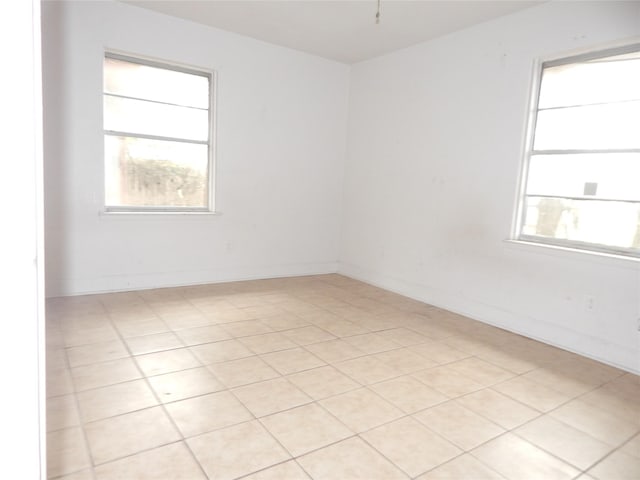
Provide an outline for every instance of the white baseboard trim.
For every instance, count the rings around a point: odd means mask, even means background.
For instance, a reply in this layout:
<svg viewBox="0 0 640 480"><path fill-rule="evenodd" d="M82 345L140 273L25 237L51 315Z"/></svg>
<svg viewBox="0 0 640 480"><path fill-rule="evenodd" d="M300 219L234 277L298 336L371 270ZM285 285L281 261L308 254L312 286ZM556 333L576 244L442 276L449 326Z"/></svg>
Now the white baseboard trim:
<svg viewBox="0 0 640 480"><path fill-rule="evenodd" d="M66 278L56 282L48 282L46 296L49 298L93 294L177 287L196 285L275 278L292 277L336 273L339 265L335 262L318 263L239 268L216 270L207 270L176 272L159 272L139 274L128 274L90 278Z"/></svg>
<svg viewBox="0 0 640 480"><path fill-rule="evenodd" d="M484 304L428 286L406 281L344 262L339 264L337 273L390 291L467 317L580 355L636 374L640 374L640 349L634 349L609 342L552 323L539 320L518 312L511 312L495 306Z"/></svg>

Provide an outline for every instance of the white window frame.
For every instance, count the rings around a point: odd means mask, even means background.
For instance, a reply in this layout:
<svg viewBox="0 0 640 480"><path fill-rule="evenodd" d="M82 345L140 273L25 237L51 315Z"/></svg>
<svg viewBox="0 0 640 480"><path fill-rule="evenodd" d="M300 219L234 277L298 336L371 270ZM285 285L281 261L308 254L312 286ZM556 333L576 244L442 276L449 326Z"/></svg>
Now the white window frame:
<svg viewBox="0 0 640 480"><path fill-rule="evenodd" d="M534 75L531 88L530 107L525 139L524 154L520 174L516 211L511 238L518 242L523 242L536 245L557 248L564 248L590 254L602 254L618 256L633 260L640 260L640 254L637 250L578 241L523 234L525 219L526 190L529 170L530 159L535 154L617 153L619 152L640 153L640 148L624 149L534 150L534 145L540 92L544 68L574 63L598 58L635 52L640 50L640 42L626 45L595 50L580 54L557 58L545 61L537 60L534 66ZM574 199L577 197L559 196L554 196L551 198L559 198ZM599 198L600 202L609 200ZM623 200L609 199L613 201L625 201ZM640 201L631 201L636 204Z"/></svg>
<svg viewBox="0 0 640 480"><path fill-rule="evenodd" d="M104 127L104 111L102 117L103 121L102 192L103 213L108 214L216 214L215 208L216 138L215 133L217 76L215 71L208 69L139 55L112 50L105 50L102 57L104 66L104 59L110 58L153 67L206 77L209 81L208 130L208 138L207 142L181 139L177 138L107 130ZM196 144L204 144L208 145L207 182L208 188L207 205L203 207L157 206L111 206L106 204L106 179L104 175L105 155L105 139L107 135L122 136L160 140L177 141ZM104 103L105 92L103 87L101 97Z"/></svg>

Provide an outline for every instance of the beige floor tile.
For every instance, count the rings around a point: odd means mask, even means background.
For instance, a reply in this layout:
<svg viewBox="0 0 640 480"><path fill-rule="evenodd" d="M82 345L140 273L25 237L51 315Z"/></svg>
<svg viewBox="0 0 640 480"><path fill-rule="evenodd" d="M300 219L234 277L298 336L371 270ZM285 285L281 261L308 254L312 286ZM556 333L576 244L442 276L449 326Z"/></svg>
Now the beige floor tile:
<svg viewBox="0 0 640 480"><path fill-rule="evenodd" d="M576 469L529 443L511 434L508 433L475 449L472 453L478 459L510 480L567 480L575 478L580 472Z"/></svg>
<svg viewBox="0 0 640 480"><path fill-rule="evenodd" d="M553 371L547 368L539 368L539 369L531 371L523 375L524 378L531 380L537 383L557 391L571 398L573 398L588 392L598 387L598 383L589 382L580 379L574 378L564 373Z"/></svg>
<svg viewBox="0 0 640 480"><path fill-rule="evenodd" d="M407 326L432 340L437 341L443 340L458 333L458 332L444 322L439 321L435 323L430 319L425 319L428 323L422 323L415 322L407 323Z"/></svg>
<svg viewBox="0 0 640 480"><path fill-rule="evenodd" d="M215 342L223 340L227 340L232 337L218 325L208 325L206 326L178 330L174 333L182 340L185 345L190 346Z"/></svg>
<svg viewBox="0 0 640 480"><path fill-rule="evenodd" d="M72 347L119 339L117 333L106 318L99 323L93 324L90 326L80 326L72 328L63 328L63 333L64 343L66 347Z"/></svg>
<svg viewBox="0 0 640 480"><path fill-rule="evenodd" d="M406 328L392 328L392 329L380 331L378 335L402 346L409 346L429 342L429 338L414 331Z"/></svg>
<svg viewBox="0 0 640 480"><path fill-rule="evenodd" d="M322 399L352 390L361 386L359 384L331 366L325 366L289 375L287 379L311 397L316 400Z"/></svg>
<svg viewBox="0 0 640 480"><path fill-rule="evenodd" d="M208 316L214 315L220 312L228 310L236 310L237 308L228 301L228 296L226 296L232 292L229 291L225 292L203 292L192 298L191 294L187 294L189 304L205 315Z"/></svg>
<svg viewBox="0 0 640 480"><path fill-rule="evenodd" d="M257 354L261 354L290 349L298 346L281 333L268 333L266 334L244 337L238 340L253 352Z"/></svg>
<svg viewBox="0 0 640 480"><path fill-rule="evenodd" d="M547 412L570 400L569 397L552 389L536 383L526 378L520 376L499 384L492 387L493 389L542 412Z"/></svg>
<svg viewBox="0 0 640 480"><path fill-rule="evenodd" d="M504 477L481 462L469 454L464 454L418 477L416 480L504 480Z"/></svg>
<svg viewBox="0 0 640 480"><path fill-rule="evenodd" d="M244 385L274 378L280 375L257 356L250 357L219 363L209 365L208 368L214 375L219 380L228 388L236 387Z"/></svg>
<svg viewBox="0 0 640 480"><path fill-rule="evenodd" d="M367 388L361 388L320 401L320 404L340 420L349 428L355 432L362 432L396 419L404 415L400 410Z"/></svg>
<svg viewBox="0 0 640 480"><path fill-rule="evenodd" d="M240 321L222 324L219 326L226 331L232 338L251 336L269 333L273 331L266 325L258 320L248 320L244 321Z"/></svg>
<svg viewBox="0 0 640 480"><path fill-rule="evenodd" d="M183 313L165 314L161 314L160 316L165 323L173 330L177 330L195 328L209 325L213 322L209 318L197 310L193 309Z"/></svg>
<svg viewBox="0 0 640 480"><path fill-rule="evenodd" d="M478 355L481 359L485 360L504 369L517 374L523 374L536 369L540 366L538 363L522 358L521 352L516 348L512 348L508 346L501 346L494 351L483 352Z"/></svg>
<svg viewBox="0 0 640 480"><path fill-rule="evenodd" d="M620 395L628 398L629 399L637 399L640 395L640 376L629 373L627 373L616 378L604 386L610 388Z"/></svg>
<svg viewBox="0 0 640 480"><path fill-rule="evenodd" d="M262 305L250 306L242 308L242 311L246 313L250 318L263 320L264 318L279 315L286 314L286 311L276 305L268 304L264 304Z"/></svg>
<svg viewBox="0 0 640 480"><path fill-rule="evenodd" d="M72 394L74 392L74 388L71 374L69 369L63 368L65 369L60 369L46 372L46 396L49 397Z"/></svg>
<svg viewBox="0 0 640 480"><path fill-rule="evenodd" d="M372 385L370 388L404 412L410 414L430 407L448 400L448 397L437 391L429 387L410 376L402 376L383 382Z"/></svg>
<svg viewBox="0 0 640 480"><path fill-rule="evenodd" d="M158 317L153 316L146 318L141 318L126 320L114 320L114 323L121 336L125 338L139 336L143 336L167 332L170 330L167 324Z"/></svg>
<svg viewBox="0 0 640 480"><path fill-rule="evenodd" d="M385 364L405 374L412 373L436 366L437 363L422 356L414 352L408 348L402 348L379 353L372 356Z"/></svg>
<svg viewBox="0 0 640 480"><path fill-rule="evenodd" d="M47 412L46 421L47 432L80 425L80 420L77 405L77 401L75 395L64 395L62 396L52 397L47 400L46 405Z"/></svg>
<svg viewBox="0 0 640 480"><path fill-rule="evenodd" d="M67 353L69 361L69 365L73 367L123 358L128 357L129 353L125 347L124 343L119 340L101 342L90 345L68 348Z"/></svg>
<svg viewBox="0 0 640 480"><path fill-rule="evenodd" d="M282 375L286 375L326 365L326 363L305 349L298 346L297 348L268 353L261 355L261 358Z"/></svg>
<svg viewBox="0 0 640 480"><path fill-rule="evenodd" d="M168 479L177 480L206 480L206 476L184 444L180 442L171 444L98 466L95 470L96 480L121 480L125 479L146 480L164 480Z"/></svg>
<svg viewBox="0 0 640 480"><path fill-rule="evenodd" d="M85 423L153 406L159 404L144 380L133 381L112 385L91 390L84 391L77 394L81 417Z"/></svg>
<svg viewBox="0 0 640 480"><path fill-rule="evenodd" d="M180 436L161 407L156 407L86 424L85 429L94 463L97 465L179 440Z"/></svg>
<svg viewBox="0 0 640 480"><path fill-rule="evenodd" d="M230 393L225 391L174 402L166 405L167 411L185 437L190 437L253 419L253 415Z"/></svg>
<svg viewBox="0 0 640 480"><path fill-rule="evenodd" d="M307 326L310 326L310 322L292 313L286 312L285 313L269 316L261 319L262 322L268 326L274 331L280 332L281 331L295 329Z"/></svg>
<svg viewBox="0 0 640 480"><path fill-rule="evenodd" d="M456 349L448 345L438 341L432 341L408 347L413 351L439 364L444 364L461 360L470 356L470 354Z"/></svg>
<svg viewBox="0 0 640 480"><path fill-rule="evenodd" d="M461 396L482 389L482 385L470 378L454 370L447 365L435 367L415 373L413 377L431 387L452 398Z"/></svg>
<svg viewBox="0 0 640 480"><path fill-rule="evenodd" d="M395 349L400 348L399 344L381 336L375 333L370 333L366 334L358 335L344 338L343 340L351 345L368 354L373 354Z"/></svg>
<svg viewBox="0 0 640 480"><path fill-rule="evenodd" d="M453 458L462 453L460 449L432 432L410 417L406 417L371 430L361 435L366 441L410 476L414 477L431 469Z"/></svg>
<svg viewBox="0 0 640 480"><path fill-rule="evenodd" d="M61 347L52 347L47 344L46 351L46 370L51 371L68 368L68 366L65 349ZM49 335L48 333L45 335Z"/></svg>
<svg viewBox="0 0 640 480"><path fill-rule="evenodd" d="M323 360L328 363L334 363L358 357L365 355L365 352L340 339L317 343L307 346L306 349Z"/></svg>
<svg viewBox="0 0 640 480"><path fill-rule="evenodd" d="M637 433L639 428L636 425L623 421L611 413L578 400L574 400L569 403L564 405L550 413L552 417L588 434L601 441L617 447Z"/></svg>
<svg viewBox="0 0 640 480"><path fill-rule="evenodd" d="M81 391L128 381L138 379L142 376L131 358L124 358L115 360L76 367L71 369L71 373L76 391Z"/></svg>
<svg viewBox="0 0 640 480"><path fill-rule="evenodd" d="M89 457L81 427L76 427L55 431L47 434L47 473L48 477L55 477L85 469L91 466Z"/></svg>
<svg viewBox="0 0 640 480"><path fill-rule="evenodd" d="M206 315L211 323L223 324L233 322L248 321L252 319L250 314L246 312L242 309L236 308L230 309L225 309L212 313Z"/></svg>
<svg viewBox="0 0 640 480"><path fill-rule="evenodd" d="M438 433L465 451L476 447L487 441L500 435L505 432L503 428L453 401L451 401L412 415L413 417L432 430Z"/></svg>
<svg viewBox="0 0 640 480"><path fill-rule="evenodd" d="M351 480L407 480L408 477L390 462L371 447L358 438L351 438L308 454L298 459L298 463L309 473L314 480L334 480L338 479Z"/></svg>
<svg viewBox="0 0 640 480"><path fill-rule="evenodd" d="M304 301L300 299L293 299L286 301L279 304L280 307L289 312L294 313L303 317L312 317L319 314L326 314L326 311L310 303Z"/></svg>
<svg viewBox="0 0 640 480"><path fill-rule="evenodd" d="M640 458L628 454L621 451L616 451L602 461L590 470L589 474L595 478L601 480L608 480L612 479L619 480L637 480L640 476Z"/></svg>
<svg viewBox="0 0 640 480"><path fill-rule="evenodd" d="M245 309L249 307L254 307L263 305L267 302L262 298L262 295L256 295L252 294L242 293L228 296L228 300L234 307Z"/></svg>
<svg viewBox="0 0 640 480"><path fill-rule="evenodd" d="M87 469L81 471L60 477L57 477L56 480L94 480L93 469Z"/></svg>
<svg viewBox="0 0 640 480"><path fill-rule="evenodd" d="M233 360L254 355L253 353L237 340L227 340L218 342L211 343L190 347L190 351L204 364L208 364Z"/></svg>
<svg viewBox="0 0 640 480"><path fill-rule="evenodd" d="M442 342L458 350L474 355L482 354L484 352L491 351L491 345L482 339L471 336L473 335L459 334L454 336L448 337L442 340Z"/></svg>
<svg viewBox="0 0 640 480"><path fill-rule="evenodd" d="M320 322L313 322L319 327L333 335L340 338L367 333L370 331L362 325L342 319L336 321Z"/></svg>
<svg viewBox="0 0 640 480"><path fill-rule="evenodd" d="M266 469L243 478L243 480L310 480L310 478L294 460L291 460Z"/></svg>
<svg viewBox="0 0 640 480"><path fill-rule="evenodd" d="M640 458L640 433L632 439L621 447L621 451L630 455Z"/></svg>
<svg viewBox="0 0 640 480"><path fill-rule="evenodd" d="M465 359L447 365L452 369L475 381L485 387L499 383L514 377L514 373L508 371L475 357Z"/></svg>
<svg viewBox="0 0 640 480"><path fill-rule="evenodd" d="M261 417L308 403L312 401L309 397L291 383L283 378L275 379L240 387L233 390L234 395L257 417Z"/></svg>
<svg viewBox="0 0 640 480"><path fill-rule="evenodd" d="M297 344L302 346L335 339L335 336L315 326L309 326L282 331L282 333L288 338Z"/></svg>
<svg viewBox="0 0 640 480"><path fill-rule="evenodd" d="M328 413L321 407L316 404L310 404L265 417L260 420L270 433L295 457L339 441L353 435L353 433L334 417Z"/></svg>
<svg viewBox="0 0 640 480"><path fill-rule="evenodd" d="M203 365L198 361L188 348L183 348L142 355L134 357L139 367L145 375L149 377L198 367Z"/></svg>
<svg viewBox="0 0 640 480"><path fill-rule="evenodd" d="M587 469L612 451L614 447L595 439L587 434L549 416L546 415L516 429L514 433L537 446L582 470Z"/></svg>
<svg viewBox="0 0 640 480"><path fill-rule="evenodd" d="M165 332L167 333L162 333L137 337L132 337L125 339L126 342L129 348L134 355L139 355L180 348L184 346L180 339L173 332Z"/></svg>
<svg viewBox="0 0 640 480"><path fill-rule="evenodd" d="M208 476L209 480L231 480L257 471L284 461L290 458L286 451L280 446L258 421L252 421L201 435L187 440L189 446L200 463Z"/></svg>
<svg viewBox="0 0 640 480"><path fill-rule="evenodd" d="M402 375L402 372L386 365L384 363L372 356L365 356L336 363L335 367L343 373L363 384L371 384L397 377Z"/></svg>
<svg viewBox="0 0 640 480"><path fill-rule="evenodd" d="M640 426L640 392L636 395L626 395L623 389L619 389L619 383L612 382L579 397L580 400L593 406L598 408L605 409L620 419L634 424Z"/></svg>
<svg viewBox="0 0 640 480"><path fill-rule="evenodd" d="M125 307L120 304L115 304L108 308L110 318L116 323L121 323L134 322L138 321L143 322L150 320L159 319L158 315L154 312L152 308L143 303L133 306Z"/></svg>
<svg viewBox="0 0 640 480"><path fill-rule="evenodd" d="M165 403L214 392L225 389L224 385L217 380L205 367L198 368L187 370L151 377L149 378L149 382L162 402Z"/></svg>
<svg viewBox="0 0 640 480"><path fill-rule="evenodd" d="M564 361L554 363L553 368L558 371L568 374L570 376L598 384L602 384L610 381L624 374L625 372L614 367L577 355L572 355Z"/></svg>
<svg viewBox="0 0 640 480"><path fill-rule="evenodd" d="M507 429L512 429L527 422L540 415L537 411L490 389L485 389L465 396L458 399L459 404L481 415Z"/></svg>

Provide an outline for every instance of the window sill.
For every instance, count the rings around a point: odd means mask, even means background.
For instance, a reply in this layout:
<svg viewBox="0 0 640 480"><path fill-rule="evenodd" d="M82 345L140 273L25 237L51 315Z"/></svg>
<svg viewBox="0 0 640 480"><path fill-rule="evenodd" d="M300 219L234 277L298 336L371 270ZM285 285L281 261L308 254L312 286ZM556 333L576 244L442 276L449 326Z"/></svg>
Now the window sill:
<svg viewBox="0 0 640 480"><path fill-rule="evenodd" d="M508 249L528 252L561 258L578 260L637 270L640 269L640 258L630 256L594 251L585 250L563 246L553 245L522 240L507 239L503 242Z"/></svg>
<svg viewBox="0 0 640 480"><path fill-rule="evenodd" d="M107 211L103 210L98 212L98 216L102 219L155 219L178 218L187 218L191 219L202 218L208 218L214 216L221 216L223 212L215 211L159 211L155 212L151 211Z"/></svg>

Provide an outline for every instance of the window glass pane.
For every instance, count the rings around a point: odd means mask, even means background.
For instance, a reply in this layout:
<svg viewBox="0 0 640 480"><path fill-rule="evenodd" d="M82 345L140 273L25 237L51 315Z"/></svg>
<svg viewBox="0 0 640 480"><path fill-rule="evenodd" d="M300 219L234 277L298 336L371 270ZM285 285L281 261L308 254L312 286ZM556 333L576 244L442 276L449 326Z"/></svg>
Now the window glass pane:
<svg viewBox="0 0 640 480"><path fill-rule="evenodd" d="M105 152L106 206L158 206L181 207L208 207L208 147L205 145L105 135Z"/></svg>
<svg viewBox="0 0 640 480"><path fill-rule="evenodd" d="M624 100L640 100L640 53L636 53L596 59L589 61L544 68L542 77L540 92L539 109L554 107L616 102Z"/></svg>
<svg viewBox="0 0 640 480"><path fill-rule="evenodd" d="M530 158L527 186L526 191L527 195L543 195L577 197L588 196L592 198L598 198L622 200L640 200L640 153L615 153L613 154L586 154L534 155Z"/></svg>
<svg viewBox="0 0 640 480"><path fill-rule="evenodd" d="M104 61L104 92L119 95L207 109L209 105L209 77L191 74L119 60L107 57Z"/></svg>
<svg viewBox="0 0 640 480"><path fill-rule="evenodd" d="M640 148L640 101L632 102L538 111L536 124L534 150L566 149L607 149Z"/></svg>
<svg viewBox="0 0 640 480"><path fill-rule="evenodd" d="M208 141L208 111L187 107L181 107L140 100L134 100L104 95L104 128L107 130L130 133L135 133L202 141Z"/></svg>
<svg viewBox="0 0 640 480"><path fill-rule="evenodd" d="M523 230L523 234L578 242L582 242L626 249L633 249L636 253L640 253L640 203L564 199L554 198L527 197L525 205L525 220Z"/></svg>

